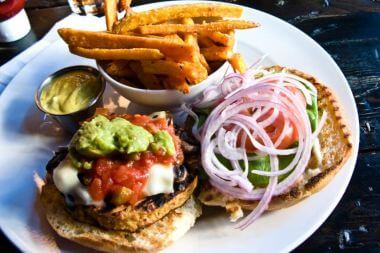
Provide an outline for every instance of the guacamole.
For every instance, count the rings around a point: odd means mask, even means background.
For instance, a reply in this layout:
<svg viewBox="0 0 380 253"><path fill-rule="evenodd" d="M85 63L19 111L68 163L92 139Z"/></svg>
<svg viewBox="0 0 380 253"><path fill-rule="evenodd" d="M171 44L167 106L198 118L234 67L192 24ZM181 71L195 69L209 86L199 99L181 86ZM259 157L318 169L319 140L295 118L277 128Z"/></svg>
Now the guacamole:
<svg viewBox="0 0 380 253"><path fill-rule="evenodd" d="M100 76L85 70L74 70L66 73L52 79L51 83L45 86L41 92L40 99L40 103L43 109L52 114L61 115L79 111L88 107L101 91L102 86Z"/></svg>
<svg viewBox="0 0 380 253"><path fill-rule="evenodd" d="M117 147L115 143L114 136L113 125L110 120L100 114L90 121L83 124L74 136L72 140L71 145L79 154L89 157L97 157L109 155L117 150Z"/></svg>
<svg viewBox="0 0 380 253"><path fill-rule="evenodd" d="M175 146L171 136L170 135L167 131L158 131L158 132L154 134L154 141L151 145L153 151L157 151L157 150L161 149L166 153L172 156L176 154Z"/></svg>
<svg viewBox="0 0 380 253"><path fill-rule="evenodd" d="M153 135L144 128L134 124L123 118L115 118L111 120L102 115L98 115L88 122L85 122L73 137L70 148L81 155L90 158L96 158L118 153L123 154L128 154L147 151L149 149L156 151L161 148L166 153L170 155L175 155L175 147L171 135L166 131L159 131Z"/></svg>
<svg viewBox="0 0 380 253"><path fill-rule="evenodd" d="M138 152L142 152L147 150L150 144L154 139L151 133L144 129L143 127L131 124L130 122L122 118L116 118L111 121L113 126L113 130L115 139L115 143L118 148L117 149L118 152L128 154Z"/></svg>

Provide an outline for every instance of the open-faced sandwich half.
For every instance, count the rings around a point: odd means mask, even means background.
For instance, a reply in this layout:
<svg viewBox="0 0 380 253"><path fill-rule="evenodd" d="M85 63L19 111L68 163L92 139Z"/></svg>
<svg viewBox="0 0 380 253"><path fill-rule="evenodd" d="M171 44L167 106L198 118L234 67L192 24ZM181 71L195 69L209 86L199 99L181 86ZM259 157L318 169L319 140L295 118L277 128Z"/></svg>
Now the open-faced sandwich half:
<svg viewBox="0 0 380 253"><path fill-rule="evenodd" d="M274 210L290 206L318 191L328 183L343 165L351 153L352 146L349 132L343 120L337 100L329 89L313 77L296 70L275 66L268 68L252 68L244 74L231 74L226 77L221 85L210 88L203 93L203 98L193 105L189 113L196 120L187 125L194 135L199 140L201 149L201 160L198 166L204 169L201 192L199 197L202 203L206 205L225 207L234 221L243 216L243 210L254 210L238 224L238 228L245 228L255 220L266 210Z"/></svg>
<svg viewBox="0 0 380 253"><path fill-rule="evenodd" d="M139 251L156 251L176 240L192 227L201 210L199 205L192 195L198 180L184 165L184 158L180 138L176 135L172 119L166 112L160 112L150 116L140 115L97 115L83 123L72 139L69 147L60 149L48 164L46 182L42 189L41 198L46 214L48 222L59 235L94 249L111 252Z"/></svg>

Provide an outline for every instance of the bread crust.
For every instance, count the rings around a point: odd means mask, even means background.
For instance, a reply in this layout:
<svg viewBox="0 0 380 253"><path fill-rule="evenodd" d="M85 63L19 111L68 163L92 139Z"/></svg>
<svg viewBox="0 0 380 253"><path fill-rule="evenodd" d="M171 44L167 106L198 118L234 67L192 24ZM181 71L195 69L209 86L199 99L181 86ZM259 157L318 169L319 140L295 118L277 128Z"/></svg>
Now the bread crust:
<svg viewBox="0 0 380 253"><path fill-rule="evenodd" d="M98 250L106 252L155 252L167 246L182 236L194 225L196 218L200 216L201 212L201 205L192 197L181 207L171 211L170 213L155 223L136 232L131 232L105 229L78 221L73 219L66 210L64 199L53 183L48 183L43 186L40 199L45 210L47 219L52 228L62 237L76 242L82 245Z"/></svg>
<svg viewBox="0 0 380 253"><path fill-rule="evenodd" d="M315 86L318 92L318 107L326 111L328 116L327 120L323 128L318 137L321 145L322 159L322 163L319 167L322 172L307 180L305 184L299 181L284 194L272 198L267 210L275 210L291 206L297 203L303 199L317 192L329 183L350 156L352 152L352 144L350 131L344 121L343 114L336 97L330 89L324 85L317 79L312 76L295 69L287 69L288 71L309 81ZM257 205L259 201L248 201L236 199L224 195L218 191L208 183L202 185L202 189L199 198L203 204L213 206L220 206L225 207L232 217L242 213L241 209L253 210ZM282 71L285 67L277 66L268 68L277 72ZM314 162L312 157L307 168Z"/></svg>

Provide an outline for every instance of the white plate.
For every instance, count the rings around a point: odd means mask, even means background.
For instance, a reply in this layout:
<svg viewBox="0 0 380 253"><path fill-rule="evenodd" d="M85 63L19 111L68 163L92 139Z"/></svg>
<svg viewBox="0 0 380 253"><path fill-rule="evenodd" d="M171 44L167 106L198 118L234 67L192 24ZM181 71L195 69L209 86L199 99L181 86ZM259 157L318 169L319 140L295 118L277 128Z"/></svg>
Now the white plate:
<svg viewBox="0 0 380 253"><path fill-rule="evenodd" d="M345 191L352 174L357 156L359 133L358 116L353 96L346 80L341 71L329 55L315 42L299 30L275 17L256 10L244 7L244 19L254 20L261 24L260 28L237 33L238 49L252 63L259 55L268 54L270 62L297 68L318 77L335 91L344 109L348 124L353 134L353 155L332 181L320 192L289 208L265 214L255 223L244 231L235 230L223 212L217 215L207 214L199 219L195 227L183 238L167 249L166 252L247 252L285 252L293 249L313 233L325 220L335 207ZM65 252L84 251L85 249L66 240L58 238L48 225L44 218L37 201L37 191L33 178L34 171L45 176L44 167L57 145L64 143L65 139L50 126L39 126L43 121L43 115L34 107L33 94L40 82L49 74L65 66L81 64L94 64L93 62L71 55L63 43L58 41L27 65L14 79L0 97L0 184L2 188L0 192L0 225L4 232L23 252L48 252L61 251ZM107 104L123 102L114 95L106 99ZM142 10L162 5L167 3L140 6L135 10ZM114 93L108 89L108 95Z"/></svg>

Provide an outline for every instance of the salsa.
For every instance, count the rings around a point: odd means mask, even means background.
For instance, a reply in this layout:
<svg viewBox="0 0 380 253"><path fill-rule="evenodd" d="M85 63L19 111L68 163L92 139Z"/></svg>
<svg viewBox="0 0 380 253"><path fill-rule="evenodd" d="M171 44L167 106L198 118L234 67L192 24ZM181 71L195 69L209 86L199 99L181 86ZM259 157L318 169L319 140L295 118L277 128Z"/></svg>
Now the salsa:
<svg viewBox="0 0 380 253"><path fill-rule="evenodd" d="M83 70L74 70L56 77L52 79L51 83L45 86L41 92L40 99L40 103L43 109L52 114L61 115L75 112L86 108L91 104L101 91L102 87L101 83L102 81L100 75L97 75L89 71Z"/></svg>
<svg viewBox="0 0 380 253"><path fill-rule="evenodd" d="M132 161L115 160L107 158L101 158L96 161L93 167L93 179L89 186L89 192L92 198L96 201L102 200L107 196L114 194L118 194L122 189L122 187L128 188L130 193L123 201L132 205L136 204L141 199L144 197L143 190L147 180L150 167L155 163L170 164L174 162L175 158L170 156L162 156L149 151L139 154L138 160Z"/></svg>
<svg viewBox="0 0 380 253"><path fill-rule="evenodd" d="M127 203L134 205L140 200L144 198L143 190L148 178L149 171L153 164L159 163L166 165L183 163L183 154L180 145L180 140L175 134L173 124L168 124L165 118L160 118L152 119L151 117L143 115L124 115L120 116L135 125L141 126L152 134L165 130L171 135L174 142L176 151L174 155L170 155L161 149L155 150L148 150L143 152L135 153L116 159L115 158L103 157L96 160L92 166L92 179L88 187L90 195L95 201L99 201L109 197L118 204Z"/></svg>
<svg viewBox="0 0 380 253"><path fill-rule="evenodd" d="M124 118L133 124L140 126L144 128L151 133L154 134L161 130L167 131L169 133L173 140L176 152L176 160L178 164L182 163L184 158L181 148L181 141L179 137L175 134L175 130L172 122L168 123L166 118L152 118L146 115L142 115L138 114L133 115L125 114L126 115L118 116Z"/></svg>

